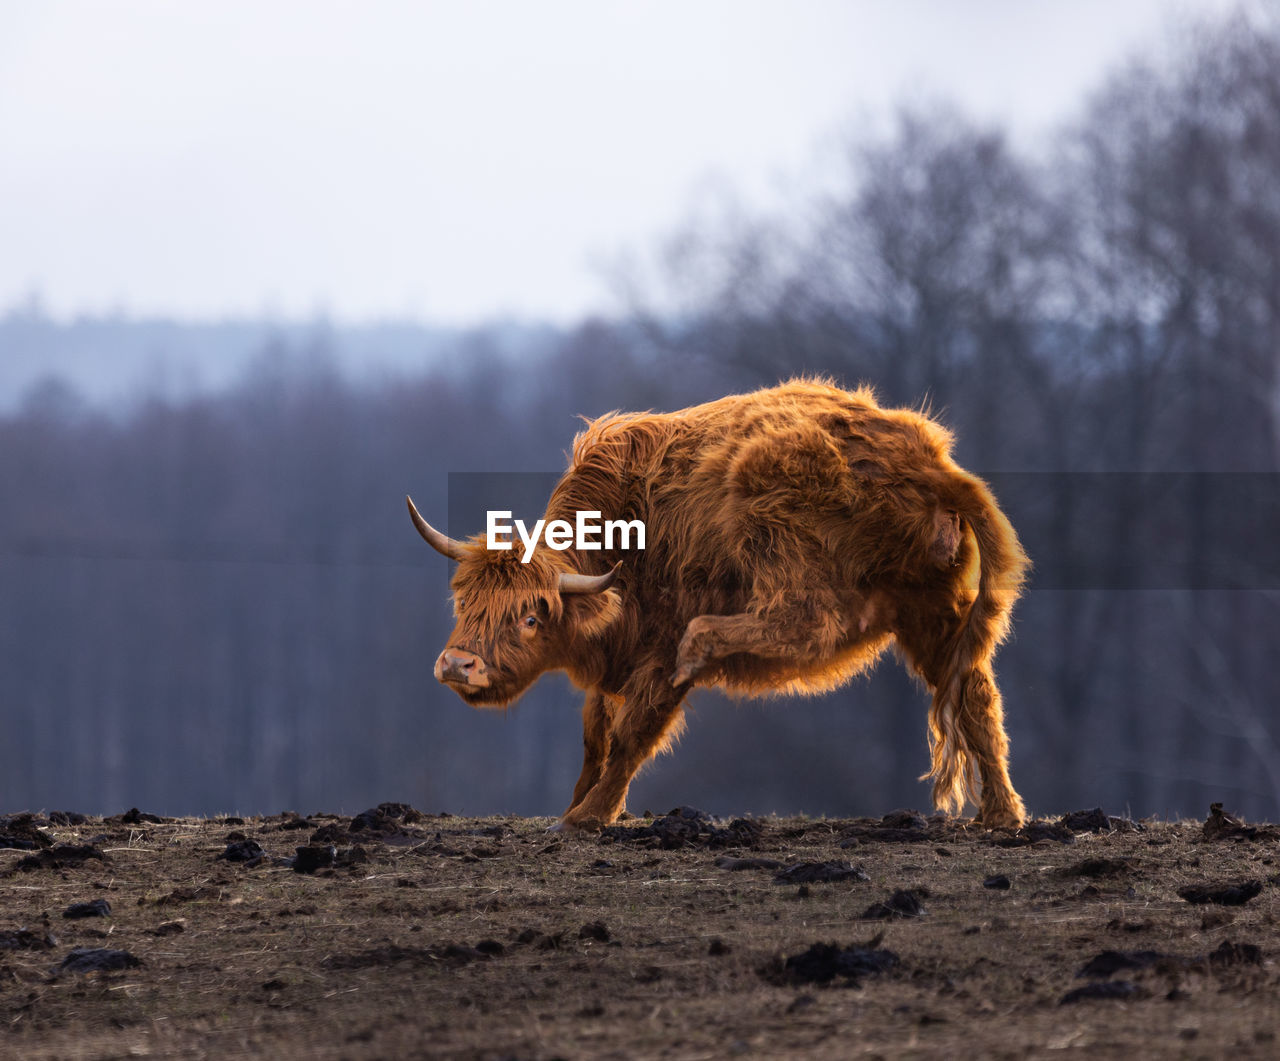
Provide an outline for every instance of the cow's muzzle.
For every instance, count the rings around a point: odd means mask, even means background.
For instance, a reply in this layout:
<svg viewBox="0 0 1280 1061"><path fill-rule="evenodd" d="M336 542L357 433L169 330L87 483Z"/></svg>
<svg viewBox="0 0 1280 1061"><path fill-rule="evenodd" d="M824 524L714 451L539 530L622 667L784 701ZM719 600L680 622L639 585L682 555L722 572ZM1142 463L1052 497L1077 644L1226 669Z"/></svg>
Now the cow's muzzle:
<svg viewBox="0 0 1280 1061"><path fill-rule="evenodd" d="M434 670L435 677L442 683L473 688L484 688L491 685L484 660L472 653L460 649L446 648L437 659Z"/></svg>

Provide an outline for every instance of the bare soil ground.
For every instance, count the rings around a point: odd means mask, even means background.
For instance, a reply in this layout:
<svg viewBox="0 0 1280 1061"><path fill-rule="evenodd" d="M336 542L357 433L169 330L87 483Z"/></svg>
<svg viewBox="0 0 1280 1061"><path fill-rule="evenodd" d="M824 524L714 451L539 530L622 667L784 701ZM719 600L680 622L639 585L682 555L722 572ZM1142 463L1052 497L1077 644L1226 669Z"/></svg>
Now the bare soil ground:
<svg viewBox="0 0 1280 1061"><path fill-rule="evenodd" d="M769 819L716 821L691 810L628 821L599 835L548 835L549 819L430 817L398 803L355 816L170 819L134 812L107 819L60 813L0 816L0 1056L18 1058L621 1058L938 1056L1269 1057L1280 1055L1280 829L1245 825L1214 809L1206 822L1130 822L1087 811L1007 832L907 812L860 820Z"/></svg>

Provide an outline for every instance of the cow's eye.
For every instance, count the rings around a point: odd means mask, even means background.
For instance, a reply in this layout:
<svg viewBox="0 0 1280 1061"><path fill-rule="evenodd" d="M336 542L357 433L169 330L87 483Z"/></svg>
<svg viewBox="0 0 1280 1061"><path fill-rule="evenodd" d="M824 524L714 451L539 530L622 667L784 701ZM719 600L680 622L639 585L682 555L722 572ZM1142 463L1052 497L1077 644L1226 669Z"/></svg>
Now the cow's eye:
<svg viewBox="0 0 1280 1061"><path fill-rule="evenodd" d="M522 621L524 628L533 629L537 627L539 621L536 615L530 614L523 619Z"/></svg>

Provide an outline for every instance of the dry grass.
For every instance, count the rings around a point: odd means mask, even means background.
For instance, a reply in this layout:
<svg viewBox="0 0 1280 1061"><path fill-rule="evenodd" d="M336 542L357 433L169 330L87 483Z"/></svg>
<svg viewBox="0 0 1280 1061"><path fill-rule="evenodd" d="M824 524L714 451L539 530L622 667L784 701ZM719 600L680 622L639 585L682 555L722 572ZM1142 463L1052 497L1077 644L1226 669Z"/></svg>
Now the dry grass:
<svg viewBox="0 0 1280 1061"><path fill-rule="evenodd" d="M371 818L376 830L346 831L351 819L315 815L305 827L285 816L238 821L89 819L75 825L0 818L0 835L96 847L108 860L18 869L32 851L0 849L0 1055L26 1058L429 1057L523 1058L1024 1056L1071 1050L1098 1056L1273 1057L1280 1051L1279 845L1272 834L1205 840L1200 823L1158 823L1006 846L1025 838L931 819L859 820L766 819L759 831L717 832L695 820L636 821L608 836L548 836L548 820L396 817ZM878 933L899 961L887 971L827 984L787 982L781 960L822 942L869 947ZM726 857L784 863L848 861L870 878L803 885L774 883L774 868L722 868ZM1177 894L1186 884L1262 881L1261 893L1238 906L1192 905ZM143 962L138 967L83 974L56 970L77 946L127 951ZM338 865L303 875L284 862L322 826L339 853ZM922 917L862 921L865 910L899 890L913 890L926 910ZM1103 951L1160 952L1145 967L1091 977L1078 974ZM259 843L267 855L254 865L218 859L233 832ZM1126 998L1061 1002L1077 987L1120 981L1133 985ZM110 901L110 918L63 919L66 906L100 898ZM983 886L996 874L1010 878L1005 890Z"/></svg>

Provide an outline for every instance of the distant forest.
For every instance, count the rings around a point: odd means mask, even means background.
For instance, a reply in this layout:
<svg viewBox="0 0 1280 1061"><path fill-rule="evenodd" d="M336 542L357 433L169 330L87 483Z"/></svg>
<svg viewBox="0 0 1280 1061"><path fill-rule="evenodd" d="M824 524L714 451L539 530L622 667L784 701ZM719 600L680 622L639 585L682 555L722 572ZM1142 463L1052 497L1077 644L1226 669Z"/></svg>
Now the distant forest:
<svg viewBox="0 0 1280 1061"><path fill-rule="evenodd" d="M928 407L958 435L957 459L990 480L1033 557L1034 577L997 664L1006 700L1014 782L1035 813L1101 806L1111 813L1198 815L1215 799L1252 818L1280 818L1280 724L1274 663L1280 615L1280 22L1237 17L1202 27L1172 59L1126 64L1040 155L944 106L903 110L887 130L849 140L840 188L767 217L735 210L672 234L626 288L626 313L562 330L396 331L395 372L352 372L371 338L339 324L265 334L246 367L216 387L154 389L122 404L78 395L73 381L53 378L0 406L0 703L5 753L0 810L152 811L167 814L356 810L395 799L435 812L559 814L580 767L580 694L561 676L547 676L509 712L473 712L431 676L450 626L448 564L419 541L404 511L405 494L458 537L479 531L486 506L537 516L581 421L615 409L673 409L805 373L874 386L884 403ZM821 698L732 703L709 691L693 695L688 734L632 788L632 812L690 803L715 813L877 814L927 803L926 694L887 658L873 677ZM0 325L1 359L40 357L40 342L68 342L67 328L23 310ZM160 331L124 320L96 325L115 345L177 350L200 329L175 323Z"/></svg>

